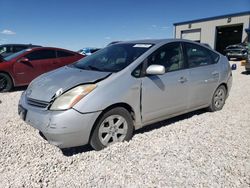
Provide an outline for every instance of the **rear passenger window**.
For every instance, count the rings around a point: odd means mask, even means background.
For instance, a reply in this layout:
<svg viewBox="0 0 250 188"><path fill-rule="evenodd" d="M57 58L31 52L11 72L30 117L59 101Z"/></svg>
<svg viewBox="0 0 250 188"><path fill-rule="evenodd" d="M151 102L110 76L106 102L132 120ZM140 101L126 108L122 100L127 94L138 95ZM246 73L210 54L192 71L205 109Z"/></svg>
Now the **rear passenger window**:
<svg viewBox="0 0 250 188"><path fill-rule="evenodd" d="M207 49L198 45L193 44L189 43L185 43L186 50L188 61L188 63L190 68L202 66L213 64L216 62L214 61L210 50Z"/></svg>
<svg viewBox="0 0 250 188"><path fill-rule="evenodd" d="M58 58L63 57L68 57L73 56L75 55L69 52L63 51L57 51L57 57L60 57Z"/></svg>
<svg viewBox="0 0 250 188"><path fill-rule="evenodd" d="M54 50L37 50L35 51L34 51L26 55L26 59L27 57L30 61L35 60L49 59L56 58L56 55Z"/></svg>
<svg viewBox="0 0 250 188"><path fill-rule="evenodd" d="M154 64L161 65L165 66L166 72L168 72L183 69L184 67L184 61L183 57L182 50L180 43L171 43L164 46L151 55L148 59L148 66Z"/></svg>

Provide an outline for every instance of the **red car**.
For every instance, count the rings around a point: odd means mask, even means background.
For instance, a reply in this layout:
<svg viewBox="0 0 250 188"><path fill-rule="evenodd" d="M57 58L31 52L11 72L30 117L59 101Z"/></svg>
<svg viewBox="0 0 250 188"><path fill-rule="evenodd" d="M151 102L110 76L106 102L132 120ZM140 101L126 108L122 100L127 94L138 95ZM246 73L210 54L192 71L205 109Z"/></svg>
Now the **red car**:
<svg viewBox="0 0 250 188"><path fill-rule="evenodd" d="M84 57L84 56L78 53L63 49L58 48L46 47L36 47L38 48L26 49L11 55L4 58L0 56L0 91L5 92L3 91L8 91L12 89L12 87L28 85L33 79L40 75L44 73L72 63Z"/></svg>

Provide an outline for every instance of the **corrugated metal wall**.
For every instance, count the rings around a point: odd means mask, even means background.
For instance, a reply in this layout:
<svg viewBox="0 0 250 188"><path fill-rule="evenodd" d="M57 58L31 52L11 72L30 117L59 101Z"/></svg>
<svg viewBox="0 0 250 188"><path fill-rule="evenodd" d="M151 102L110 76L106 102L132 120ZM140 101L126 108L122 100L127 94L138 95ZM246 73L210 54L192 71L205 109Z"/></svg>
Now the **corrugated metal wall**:
<svg viewBox="0 0 250 188"><path fill-rule="evenodd" d="M239 16L228 18L224 18L215 20L205 21L204 22L188 23L181 25L177 25L175 26L174 35L175 38L181 38L182 36L183 31L184 33L188 31L200 29L201 30L200 39L201 39L200 42L202 43L206 43L210 45L213 49L215 47L216 33L216 27L225 26L235 25L239 24L243 24L242 41L242 43L247 36L246 32L244 30L247 28L249 28L250 22L250 15L245 15L243 16Z"/></svg>

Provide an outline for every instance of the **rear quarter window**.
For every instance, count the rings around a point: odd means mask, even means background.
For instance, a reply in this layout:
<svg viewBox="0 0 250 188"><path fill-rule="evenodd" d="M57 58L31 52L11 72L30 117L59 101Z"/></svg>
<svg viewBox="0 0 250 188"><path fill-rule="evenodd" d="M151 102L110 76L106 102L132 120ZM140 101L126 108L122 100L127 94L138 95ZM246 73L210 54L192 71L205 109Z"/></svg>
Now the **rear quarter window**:
<svg viewBox="0 0 250 188"><path fill-rule="evenodd" d="M188 61L189 67L191 68L203 66L214 64L219 61L219 55L206 48L199 45L194 44L190 43L185 43L186 53Z"/></svg>
<svg viewBox="0 0 250 188"><path fill-rule="evenodd" d="M214 62L212 63L217 63L219 61L220 57L220 55L212 51L210 51L210 53Z"/></svg>

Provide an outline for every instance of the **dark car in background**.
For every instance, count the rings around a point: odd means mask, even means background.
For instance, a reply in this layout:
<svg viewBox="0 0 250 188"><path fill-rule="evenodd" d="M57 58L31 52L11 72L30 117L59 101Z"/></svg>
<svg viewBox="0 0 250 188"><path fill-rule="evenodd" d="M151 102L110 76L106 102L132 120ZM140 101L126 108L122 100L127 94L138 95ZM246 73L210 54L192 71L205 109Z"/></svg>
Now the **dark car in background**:
<svg viewBox="0 0 250 188"><path fill-rule="evenodd" d="M2 44L4 45L0 45L0 54L2 57L6 57L10 55L25 49L37 47L41 47L43 46L28 44Z"/></svg>
<svg viewBox="0 0 250 188"><path fill-rule="evenodd" d="M38 47L36 48L26 49L6 57L0 59L0 91L4 92L5 91L11 91L12 87L28 85L33 79L40 75L44 73L58 68L72 63L86 56L84 56L78 53L64 49L48 47Z"/></svg>
<svg viewBox="0 0 250 188"><path fill-rule="evenodd" d="M248 50L248 57L246 61L245 66L246 71L250 73L250 42L246 43L246 46Z"/></svg>
<svg viewBox="0 0 250 188"><path fill-rule="evenodd" d="M236 45L231 45L227 46L225 50L225 54L229 60L233 59L246 60L248 57L248 50L246 46L242 44L234 44Z"/></svg>

